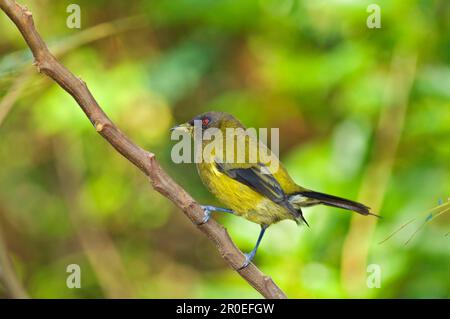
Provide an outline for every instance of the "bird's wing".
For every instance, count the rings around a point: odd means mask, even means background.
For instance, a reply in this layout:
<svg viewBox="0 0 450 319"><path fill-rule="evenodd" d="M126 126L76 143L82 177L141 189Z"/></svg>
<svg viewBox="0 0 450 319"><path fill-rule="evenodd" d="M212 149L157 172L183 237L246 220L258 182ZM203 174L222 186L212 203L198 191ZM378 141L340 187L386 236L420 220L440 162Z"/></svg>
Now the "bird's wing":
<svg viewBox="0 0 450 319"><path fill-rule="evenodd" d="M239 167L235 164L225 163L220 163L216 162L216 165L219 171L231 178L249 187L253 190L276 203L288 209L294 217L298 217L300 215L287 200L287 196L281 187L279 183L264 164L260 163L249 166Z"/></svg>
<svg viewBox="0 0 450 319"><path fill-rule="evenodd" d="M262 164L255 164L255 165L242 168L228 163L216 163L218 170L231 178L251 188L262 195L277 203L281 202L286 199L286 195L278 182L271 174L264 174L260 171L266 167Z"/></svg>

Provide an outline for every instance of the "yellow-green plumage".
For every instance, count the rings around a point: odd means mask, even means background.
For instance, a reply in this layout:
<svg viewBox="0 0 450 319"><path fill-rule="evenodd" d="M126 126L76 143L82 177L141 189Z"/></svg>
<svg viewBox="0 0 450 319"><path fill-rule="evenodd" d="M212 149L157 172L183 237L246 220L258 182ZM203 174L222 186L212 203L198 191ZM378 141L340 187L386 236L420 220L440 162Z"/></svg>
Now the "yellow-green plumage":
<svg viewBox="0 0 450 319"><path fill-rule="evenodd" d="M202 162L197 164L198 173L202 181L208 189L212 193L228 208L233 210L236 214L261 225L270 225L284 219L299 221L304 220L300 208L318 204L324 204L341 208L353 210L364 215L370 214L367 207L358 203L330 195L311 191L296 184L278 159L266 146L248 135L239 132L232 140L227 137L226 129L246 129L236 118L231 115L223 112L210 112L198 116L183 126L189 128L190 133L194 136L192 128L195 120L203 121L207 119L207 123L202 129L214 128L220 130L225 141L222 147L219 147L209 154L210 158L203 158ZM231 150L236 156L239 136L245 141L245 163L232 162L218 163L217 155L221 153L223 159L227 159L227 151ZM260 152L271 155L272 161L277 161L274 169L271 162L265 164L264 169L268 170L270 174L261 174L259 163L263 161ZM231 174L237 170L242 172L251 171L251 180L243 180ZM257 163L250 162L249 147L255 152ZM204 150L213 140L202 139L201 143ZM228 149L227 145L231 143L235 146ZM263 188L259 187L262 182Z"/></svg>
<svg viewBox="0 0 450 319"><path fill-rule="evenodd" d="M234 211L236 215L241 216L255 223L262 225L270 225L284 219L296 219L286 208L279 205L260 194L249 187L223 173L218 169L214 158L204 158L203 162L197 164L197 168L200 178L209 191L214 194L221 203ZM261 162L260 151L270 152L272 158L276 158L266 146L258 141L252 141L249 135L243 136L246 159L246 163L226 163L227 169L240 168L248 168L255 165L255 163L248 163L249 159L249 147L258 145L258 149L255 150L257 162ZM223 113L219 122L214 126L221 131L226 144L233 142L234 147L233 151L237 153L239 130L232 142L226 138L226 128L245 128L240 122L230 115ZM302 191L303 189L294 183L282 165L278 162L277 170L271 171L271 173L279 183L283 190L287 194ZM227 158L226 145L222 150L224 159ZM203 149L212 141L206 140L203 140ZM211 156L217 155L212 151Z"/></svg>
<svg viewBox="0 0 450 319"><path fill-rule="evenodd" d="M284 219L294 219L294 216L288 212L285 208L264 197L247 186L227 176L219 171L213 163L201 163L197 165L200 178L209 191L215 195L217 199L227 207L233 210L237 216L241 216L255 223L262 225L270 225Z"/></svg>
<svg viewBox="0 0 450 319"><path fill-rule="evenodd" d="M203 157L201 162L196 165L200 178L209 191L214 194L227 209L212 207L213 210L227 211L231 209L234 214L245 218L262 226L256 245L250 254L246 254L247 258L243 268L250 262L254 256L266 228L272 224L285 219L307 223L302 214L301 208L319 204L323 204L354 211L364 215L370 215L369 208L359 203L335 196L309 190L296 184L276 157L263 143L239 130L231 137L227 134L226 129L245 129L241 123L231 115L223 112L209 112L198 116L189 122L177 127L189 132L194 138L201 139L203 149L209 148L213 152L203 152ZM225 143L214 143L214 148L211 147L214 140L204 138L208 129L215 129L220 131ZM238 145L244 148L245 159L243 163L236 160L230 161L227 152L231 152L232 158L237 159L240 150ZM201 135L194 133L194 120L201 122ZM205 213L205 221L209 219L210 208L206 208ZM241 137L245 143L237 143ZM252 162L251 154L257 154ZM271 159L267 162L263 159Z"/></svg>

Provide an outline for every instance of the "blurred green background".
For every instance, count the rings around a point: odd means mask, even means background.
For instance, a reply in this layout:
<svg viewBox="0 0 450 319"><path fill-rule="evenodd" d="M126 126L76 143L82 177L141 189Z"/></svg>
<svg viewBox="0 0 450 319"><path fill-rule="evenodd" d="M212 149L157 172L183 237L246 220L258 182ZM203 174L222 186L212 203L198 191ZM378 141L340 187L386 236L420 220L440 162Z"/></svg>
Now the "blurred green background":
<svg viewBox="0 0 450 319"><path fill-rule="evenodd" d="M449 298L450 289L449 213L445 212L425 224L408 244L404 244L427 217L426 211L450 197L450 1L403 1L229 0L76 1L81 7L81 29L66 28L67 5L75 1L23 1L32 12L39 32L65 66L86 81L95 98L118 126L141 146L156 153L164 168L202 204L218 204L201 184L193 164L176 165L171 161L169 128L207 110L231 112L249 127L280 127L281 158L296 181L306 187L361 201L385 217L379 221L324 206L305 209L310 229L285 221L270 227L254 262L292 298ZM0 298L17 296L79 298L135 297L140 298L234 298L261 297L241 277L227 267L212 244L166 199L151 189L147 179L100 138L70 96L31 66L32 57L13 23L1 12L0 21L0 201ZM238 246L244 251L252 249L260 227L239 217L214 215L227 229ZM66 288L66 266L77 263L82 270L81 289ZM381 29L366 28L367 6L373 2L381 6ZM381 273L380 288L369 288L367 266L375 263ZM378 243L412 219L416 220L386 242Z"/></svg>

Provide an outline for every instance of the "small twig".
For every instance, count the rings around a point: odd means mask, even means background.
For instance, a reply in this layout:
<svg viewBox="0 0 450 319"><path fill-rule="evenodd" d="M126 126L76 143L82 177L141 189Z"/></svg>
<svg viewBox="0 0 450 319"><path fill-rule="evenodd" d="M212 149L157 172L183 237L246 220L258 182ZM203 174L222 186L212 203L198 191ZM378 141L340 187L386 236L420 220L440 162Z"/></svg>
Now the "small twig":
<svg viewBox="0 0 450 319"><path fill-rule="evenodd" d="M44 73L56 82L76 100L99 134L107 140L116 150L148 176L154 189L166 197L182 210L187 217L194 223L200 223L203 218L203 212L201 208L189 194L182 188L163 170L153 154L144 150L135 144L117 128L100 107L83 80L75 76L61 64L57 60L49 51L46 45L35 28L31 12L24 7L11 0L0 0L0 7L16 25L33 53L38 71ZM241 275L246 281L266 298L287 298L282 290L273 282L271 278L265 275L253 264L244 269L239 269L245 260L244 254L234 245L227 232L222 226L213 220L205 224L197 226L216 246L225 262Z"/></svg>

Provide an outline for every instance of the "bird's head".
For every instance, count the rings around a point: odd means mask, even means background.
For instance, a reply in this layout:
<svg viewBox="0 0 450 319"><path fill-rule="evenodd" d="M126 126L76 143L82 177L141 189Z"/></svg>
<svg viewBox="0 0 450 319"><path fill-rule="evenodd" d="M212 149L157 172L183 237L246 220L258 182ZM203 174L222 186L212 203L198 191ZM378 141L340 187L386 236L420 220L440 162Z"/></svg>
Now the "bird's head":
<svg viewBox="0 0 450 319"><path fill-rule="evenodd" d="M210 128L215 128L225 132L226 128L244 128L244 126L234 117L230 114L223 112L212 111L210 112L204 113L195 117L188 122L175 126L170 130L178 130L186 132L193 135L196 123L203 131Z"/></svg>

